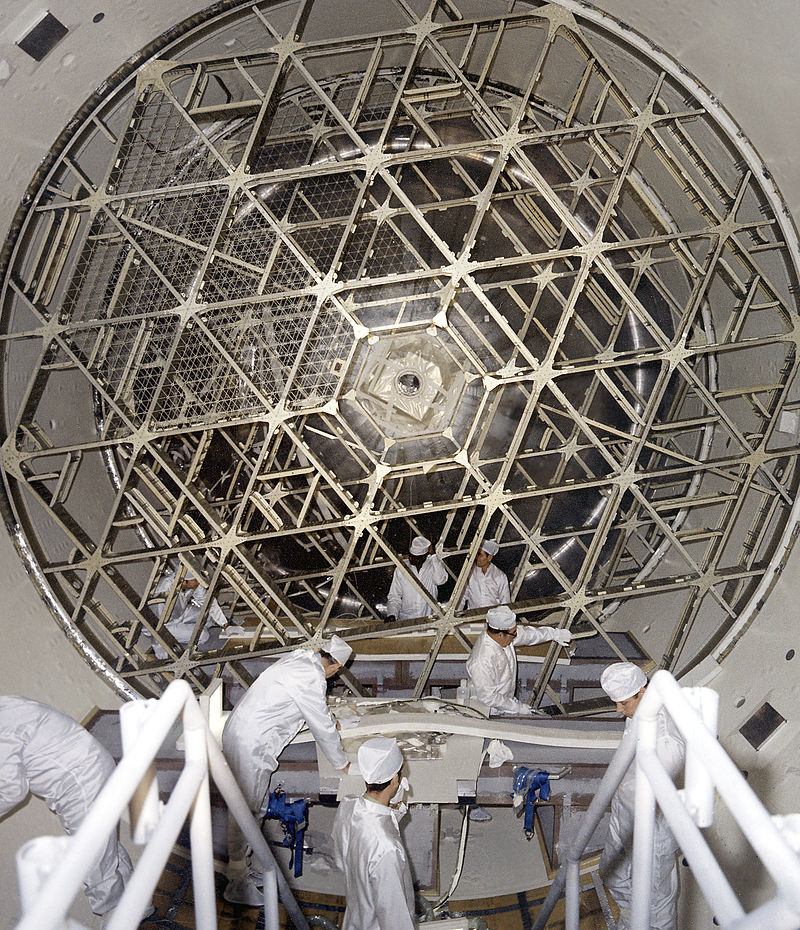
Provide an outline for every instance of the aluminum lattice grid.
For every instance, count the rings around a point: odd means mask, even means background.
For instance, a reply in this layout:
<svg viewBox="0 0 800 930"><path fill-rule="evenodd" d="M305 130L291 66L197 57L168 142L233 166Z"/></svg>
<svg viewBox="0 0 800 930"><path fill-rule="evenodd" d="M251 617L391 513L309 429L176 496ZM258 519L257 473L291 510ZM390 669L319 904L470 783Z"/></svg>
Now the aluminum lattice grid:
<svg viewBox="0 0 800 930"><path fill-rule="evenodd" d="M198 687L225 673L247 684L259 658L339 629L353 639L384 635L385 594L412 536L421 531L445 546L449 579L429 617L391 629L435 632L431 654L416 689L423 690L442 642L470 618L458 609L480 537L496 537L520 616L598 632L641 609L661 619L656 641L665 666L680 671L712 653L746 620L792 522L797 480L796 241L780 200L746 143L734 141L728 116L662 55L597 13L574 5L374 2L365 35L331 35L334 0L243 5L191 33L101 100L50 164L6 250L3 303L6 348L3 462L9 505L29 558L66 626L118 686L157 692L170 677L186 676ZM202 575L231 621L246 625L240 645L200 644L207 608L186 644L167 629L172 605L153 593L168 566ZM556 659L546 661L535 699L541 701Z"/></svg>

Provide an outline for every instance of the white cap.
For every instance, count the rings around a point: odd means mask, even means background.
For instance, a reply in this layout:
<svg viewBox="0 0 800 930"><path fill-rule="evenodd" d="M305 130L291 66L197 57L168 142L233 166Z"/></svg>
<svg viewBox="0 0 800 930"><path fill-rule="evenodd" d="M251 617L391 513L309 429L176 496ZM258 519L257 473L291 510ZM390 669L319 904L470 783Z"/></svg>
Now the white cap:
<svg viewBox="0 0 800 930"><path fill-rule="evenodd" d="M516 614L506 605L493 607L488 610L486 616L487 625L497 630L511 630L516 624Z"/></svg>
<svg viewBox="0 0 800 930"><path fill-rule="evenodd" d="M431 544L430 540L423 536L417 536L411 541L410 552L414 555L420 555L428 552L430 548Z"/></svg>
<svg viewBox="0 0 800 930"><path fill-rule="evenodd" d="M345 665L352 654L352 648L339 636L334 634L327 643L323 644L323 649L341 665Z"/></svg>
<svg viewBox="0 0 800 930"><path fill-rule="evenodd" d="M601 687L612 701L617 702L624 701L638 693L647 683L647 678L644 672L637 666L629 662L617 662L604 669L600 681Z"/></svg>
<svg viewBox="0 0 800 930"><path fill-rule="evenodd" d="M404 761L403 756L398 746L396 739L385 737L376 737L368 740L359 748L357 754L358 766L366 784L379 784L390 781L395 774L401 769Z"/></svg>
<svg viewBox="0 0 800 930"><path fill-rule="evenodd" d="M499 550L499 545L493 540L486 540L486 539L481 542L480 549L492 558Z"/></svg>

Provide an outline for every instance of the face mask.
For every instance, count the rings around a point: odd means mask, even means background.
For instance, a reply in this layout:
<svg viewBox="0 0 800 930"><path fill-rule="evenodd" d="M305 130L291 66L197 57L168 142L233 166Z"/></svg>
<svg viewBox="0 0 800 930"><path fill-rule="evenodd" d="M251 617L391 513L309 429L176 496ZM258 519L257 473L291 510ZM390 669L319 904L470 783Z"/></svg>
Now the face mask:
<svg viewBox="0 0 800 930"><path fill-rule="evenodd" d="M390 805L397 805L401 803L409 786L407 778L403 777L400 781L397 790L390 800Z"/></svg>
<svg viewBox="0 0 800 930"><path fill-rule="evenodd" d="M390 801L390 807L396 823L400 821L407 813L408 807L403 801L405 794L409 787L409 784L406 777L402 777L397 790Z"/></svg>

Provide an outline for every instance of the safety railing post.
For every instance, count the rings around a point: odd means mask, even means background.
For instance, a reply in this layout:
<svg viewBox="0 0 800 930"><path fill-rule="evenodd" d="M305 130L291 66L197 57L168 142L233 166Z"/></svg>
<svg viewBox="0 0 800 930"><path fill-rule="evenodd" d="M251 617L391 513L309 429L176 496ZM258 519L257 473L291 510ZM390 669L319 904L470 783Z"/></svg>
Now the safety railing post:
<svg viewBox="0 0 800 930"><path fill-rule="evenodd" d="M576 859L571 859L567 862L566 877L566 930L579 930L580 886L580 862Z"/></svg>
<svg viewBox="0 0 800 930"><path fill-rule="evenodd" d="M698 827L706 828L712 825L713 820L715 793L715 782L703 756L703 749L693 740L688 740L687 745L683 796L685 805ZM690 705L697 711L710 736L716 739L718 730L719 695L708 688L686 688L683 692Z"/></svg>
<svg viewBox="0 0 800 930"><path fill-rule="evenodd" d="M657 738L657 712L660 706L642 702L637 709L637 733L632 870L631 920L632 930L649 930L655 825L655 798L652 787L640 761L643 755L655 754Z"/></svg>
<svg viewBox="0 0 800 930"><path fill-rule="evenodd" d="M132 842L137 845L145 845L160 819L162 805L160 800L158 778L155 763L152 761L136 786L129 803L129 813ZM122 752L123 756L131 752L160 705L157 699L128 701L121 706L119 712Z"/></svg>
<svg viewBox="0 0 800 930"><path fill-rule="evenodd" d="M205 772L192 805L190 817L190 841L196 930L217 930L216 900L209 784L206 727L197 705L193 701L186 704L183 713L185 755L187 765L194 762L202 763Z"/></svg>
<svg viewBox="0 0 800 930"><path fill-rule="evenodd" d="M575 840L562 854L562 865L536 917L532 930L543 930L567 883L567 929L571 930L572 896L569 888L579 870L579 862L598 823L630 763L636 754L636 782L634 807L633 882L631 926L634 930L648 930L650 919L656 803L692 869L702 891L720 922L731 930L798 930L800 926L800 859L716 738L719 697L708 688L682 689L670 673L662 670L654 674L630 727L625 734L584 818ZM699 829L712 823L713 807L717 791L777 887L776 897L747 915ZM687 742L686 788L679 792L673 781L674 774L667 771L657 756L657 716L662 707Z"/></svg>
<svg viewBox="0 0 800 930"><path fill-rule="evenodd" d="M265 930L279 930L278 888L277 877L275 869L264 869L263 876L264 909L265 925Z"/></svg>

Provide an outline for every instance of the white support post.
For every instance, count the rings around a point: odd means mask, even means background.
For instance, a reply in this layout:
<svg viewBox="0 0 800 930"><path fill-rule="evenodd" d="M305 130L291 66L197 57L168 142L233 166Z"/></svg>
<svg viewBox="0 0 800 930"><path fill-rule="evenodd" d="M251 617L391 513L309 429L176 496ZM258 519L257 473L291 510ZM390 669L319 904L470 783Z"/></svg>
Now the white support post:
<svg viewBox="0 0 800 930"><path fill-rule="evenodd" d="M206 726L197 705L187 701L183 715L186 764L202 764L205 772L192 806L190 817L190 841L196 930L217 930L216 899L209 786Z"/></svg>
<svg viewBox="0 0 800 930"><path fill-rule="evenodd" d="M67 836L41 836L30 840L18 849L15 857L16 863L21 906L23 914L29 911L40 898L43 887L58 863L62 861L67 851L69 840ZM65 919L61 926L66 927L69 921Z"/></svg>
<svg viewBox="0 0 800 930"><path fill-rule="evenodd" d="M778 887L779 892L796 912L800 915L800 883L798 879L798 857L774 826L768 812L717 740L708 737L703 728L698 727L696 714L685 698L679 685L667 671L659 671L653 676L639 710L653 693L652 699L666 706L670 715L687 741L701 741L704 764L713 777L718 791L733 817L743 831L755 853L764 865Z"/></svg>
<svg viewBox="0 0 800 930"><path fill-rule="evenodd" d="M703 758L703 750L697 740L688 740L686 751L686 761L683 796L685 805L698 827L706 828L712 825L713 821L715 790L714 780ZM686 688L683 692L688 701L697 712L712 739L716 739L718 730L719 695L708 688Z"/></svg>
<svg viewBox="0 0 800 930"><path fill-rule="evenodd" d="M729 930L800 930L800 843L789 829L796 814L772 819L716 738L719 697L708 689L681 689L670 673L662 670L654 675L636 711L635 726L627 730L587 812L575 841L562 854L562 865L536 917L532 930L543 930L567 883L567 930L577 929L577 916L571 924L573 905L577 911L579 862L601 817L635 753L636 785L631 930L649 929L656 803L690 865L701 890L721 924ZM747 915L699 829L711 823L716 790L720 795L760 861L775 881L777 892L773 899ZM657 717L662 708L679 730L687 745L686 789L679 792L657 754Z"/></svg>
<svg viewBox="0 0 800 930"><path fill-rule="evenodd" d="M210 772L228 807L229 812L237 821L256 858L265 871L273 871L277 886L278 895L286 910L295 930L309 930L309 926L288 885L263 835L257 825L238 785L222 753L221 749L211 735L207 732L207 743Z"/></svg>
<svg viewBox="0 0 800 930"><path fill-rule="evenodd" d="M569 860L567 864L566 885L566 919L565 924L566 930L579 930L580 881L580 864L579 860Z"/></svg>
<svg viewBox="0 0 800 930"><path fill-rule="evenodd" d="M657 739L657 706L652 709L642 701L636 710L637 737L636 774L632 868L631 923L633 930L649 930L656 806L652 787L641 764L641 757L650 753L655 754Z"/></svg>
<svg viewBox="0 0 800 930"><path fill-rule="evenodd" d="M655 754L642 757L642 765L653 786L657 801L679 846L688 861L694 875L702 876L703 892L717 918L727 927L730 922L741 917L744 912L738 899L700 831L687 810L672 781Z"/></svg>
<svg viewBox="0 0 800 930"><path fill-rule="evenodd" d="M159 786L155 764L151 763L134 790L129 803L129 814L132 841L137 845L145 845L155 828L161 815L162 804L159 797ZM136 700L125 703L120 709L120 730L123 756L130 752L144 730L158 706L157 700Z"/></svg>
<svg viewBox="0 0 800 930"><path fill-rule="evenodd" d="M146 846L126 887L121 900L108 923L107 930L136 930L154 890L172 851L172 844L179 833L193 804L201 783L206 776L206 767L201 763L187 761L161 817Z"/></svg>
<svg viewBox="0 0 800 930"><path fill-rule="evenodd" d="M273 856L206 722L187 682L173 681L158 701L137 701L125 706L125 749L123 758L106 783L75 834L68 837L42 837L27 844L18 852L18 872L24 913L14 930L86 930L68 919L67 912L84 879L144 778L148 787L140 795L143 804L137 806L139 832L146 845L117 907L106 917L105 930L135 930L152 899L152 894L189 815L196 930L217 930L209 787L210 773L265 869L265 930L279 930L278 909L279 896L296 930L309 930L309 926ZM177 719L182 721L186 762L166 805L157 800L157 781L149 774L153 762Z"/></svg>
<svg viewBox="0 0 800 930"><path fill-rule="evenodd" d="M265 930L279 930L280 926L279 918L278 897L278 888L277 877L275 869L267 869L265 868L263 872L263 885L265 926Z"/></svg>

